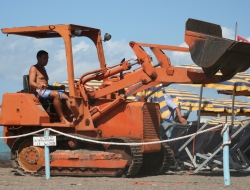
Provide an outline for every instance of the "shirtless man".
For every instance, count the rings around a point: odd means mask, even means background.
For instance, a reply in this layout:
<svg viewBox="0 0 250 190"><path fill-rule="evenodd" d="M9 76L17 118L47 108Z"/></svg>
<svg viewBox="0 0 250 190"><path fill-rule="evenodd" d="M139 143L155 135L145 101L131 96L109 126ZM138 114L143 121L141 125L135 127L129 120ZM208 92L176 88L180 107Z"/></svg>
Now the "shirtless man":
<svg viewBox="0 0 250 190"><path fill-rule="evenodd" d="M51 90L47 88L49 87L48 82L49 78L45 69L46 64L47 65L49 57L47 52L43 50L40 50L37 54L37 59L38 61L36 65L31 66L30 70L29 71L29 83L32 88L36 89L36 92L39 93L40 97L45 98L49 98L53 99L53 104L58 115L60 119L61 123L67 124L71 123L64 117L62 110L61 100L65 98L67 106L71 111L70 105L69 98L66 94L61 91ZM61 87L62 90L66 88L63 84Z"/></svg>

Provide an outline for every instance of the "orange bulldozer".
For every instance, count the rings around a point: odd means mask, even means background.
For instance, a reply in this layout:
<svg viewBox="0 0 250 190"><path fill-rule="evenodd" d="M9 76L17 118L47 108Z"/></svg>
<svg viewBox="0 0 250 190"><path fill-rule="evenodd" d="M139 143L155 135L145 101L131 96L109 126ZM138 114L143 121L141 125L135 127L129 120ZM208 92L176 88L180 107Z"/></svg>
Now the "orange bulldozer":
<svg viewBox="0 0 250 190"><path fill-rule="evenodd" d="M186 23L185 41L190 48L183 47L132 42L128 43L138 59L124 60L116 65L108 67L105 60L102 42L109 40L111 36L106 34L103 41L99 29L70 24L29 27L2 28L2 33L10 35L17 35L38 38L51 38L62 37L65 46L70 106L76 118L74 122L70 112L65 107L63 111L66 118L73 122L69 124L61 124L50 100L46 99L38 99L31 91L28 75L23 76L23 91L16 93L4 93L0 107L0 123L4 128L3 134L5 137L22 135L46 128L54 129L63 133L73 135L69 137L62 134L52 133L56 138L56 146L50 146L50 165L51 175L96 176L133 176L139 174L161 174L166 172L173 163L173 154L167 143L149 144L160 140L160 125L161 121L159 104L155 103L139 102L128 100L127 97L143 90L159 84L165 86L172 83L195 83L199 84L212 83L230 79L238 72L246 71L250 66L250 44L222 38L222 31L219 25L193 19L188 19ZM33 137L43 136L42 132L37 134L11 139L4 140L11 149L11 162L15 170L25 175L43 175L45 171L44 147L33 145ZM80 76L79 81L75 81L74 70L74 61L72 51L72 40L74 36L90 38L95 44L101 69L86 72ZM189 69L176 68L172 65L164 50L173 51L190 52L193 62L203 68L203 72ZM86 87L86 83L92 80L104 81L97 89ZM157 64L152 66L149 54L142 47L150 48L157 60ZM148 144L137 145L132 143L148 143ZM101 143L94 143L89 140L94 140ZM220 70L221 75L214 75ZM127 143L124 145L119 145L115 143ZM132 66L140 66L133 70ZM66 107L63 101L61 106Z"/></svg>

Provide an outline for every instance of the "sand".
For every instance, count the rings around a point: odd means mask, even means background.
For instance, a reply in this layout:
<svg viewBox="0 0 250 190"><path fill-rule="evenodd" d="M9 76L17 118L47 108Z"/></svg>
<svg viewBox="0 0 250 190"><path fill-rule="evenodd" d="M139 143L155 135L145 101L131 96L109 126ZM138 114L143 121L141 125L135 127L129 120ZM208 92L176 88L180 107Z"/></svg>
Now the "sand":
<svg viewBox="0 0 250 190"><path fill-rule="evenodd" d="M224 186L223 170L219 170L212 172L208 171L204 171L197 174L193 174L187 175L189 173L187 171L183 172L171 172L164 175L152 176L140 176L133 178L123 178L101 177L71 177L53 176L48 180L46 180L45 176L36 177L34 176L17 176L9 166L10 166L8 162L0 162L0 189L16 189L20 190L24 189L27 190L42 189L58 189L62 190L75 189L114 189L118 190L129 189L137 190L150 189L163 189L194 190L227 189L237 189L246 190L250 188L250 174L242 174L235 171L231 171L230 176L231 186Z"/></svg>

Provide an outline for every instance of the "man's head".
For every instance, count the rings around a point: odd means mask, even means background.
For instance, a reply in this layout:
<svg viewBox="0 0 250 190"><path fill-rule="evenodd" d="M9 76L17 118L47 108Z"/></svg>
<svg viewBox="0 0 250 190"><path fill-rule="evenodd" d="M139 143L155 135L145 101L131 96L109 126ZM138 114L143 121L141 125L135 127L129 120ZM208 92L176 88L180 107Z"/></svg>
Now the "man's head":
<svg viewBox="0 0 250 190"><path fill-rule="evenodd" d="M40 64L42 66L46 66L47 65L49 56L48 57L48 52L44 51L45 50L40 50L39 52L38 50L37 56L38 64Z"/></svg>

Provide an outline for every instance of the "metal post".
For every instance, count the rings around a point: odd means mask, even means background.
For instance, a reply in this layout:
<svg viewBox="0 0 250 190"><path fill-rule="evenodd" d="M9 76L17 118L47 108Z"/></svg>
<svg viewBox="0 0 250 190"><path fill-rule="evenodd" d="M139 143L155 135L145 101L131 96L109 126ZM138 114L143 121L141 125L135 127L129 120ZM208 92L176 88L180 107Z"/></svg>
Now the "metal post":
<svg viewBox="0 0 250 190"><path fill-rule="evenodd" d="M235 41L237 41L237 35L238 23L236 21L235 32Z"/></svg>
<svg viewBox="0 0 250 190"><path fill-rule="evenodd" d="M197 129L198 131L200 123L200 119L201 105L202 97L203 89L203 85L202 83L200 90L199 104L198 113L198 118Z"/></svg>
<svg viewBox="0 0 250 190"><path fill-rule="evenodd" d="M46 179L48 180L50 177L50 158L49 154L50 154L49 150L49 146L44 145L46 146L44 146L45 158L45 167ZM44 136L48 136L50 135L50 131L46 129L44 132Z"/></svg>
<svg viewBox="0 0 250 190"><path fill-rule="evenodd" d="M232 129L234 125L234 114L235 116L234 111L235 95L235 90L236 92L235 86L233 90L232 101L232 112L231 125Z"/></svg>
<svg viewBox="0 0 250 190"><path fill-rule="evenodd" d="M230 179L229 162L229 146L227 143L223 148L223 168L224 180L224 184L225 186L229 186L230 184ZM228 135L229 133L228 126L226 123L227 127L226 129L223 133L223 144L228 142Z"/></svg>

